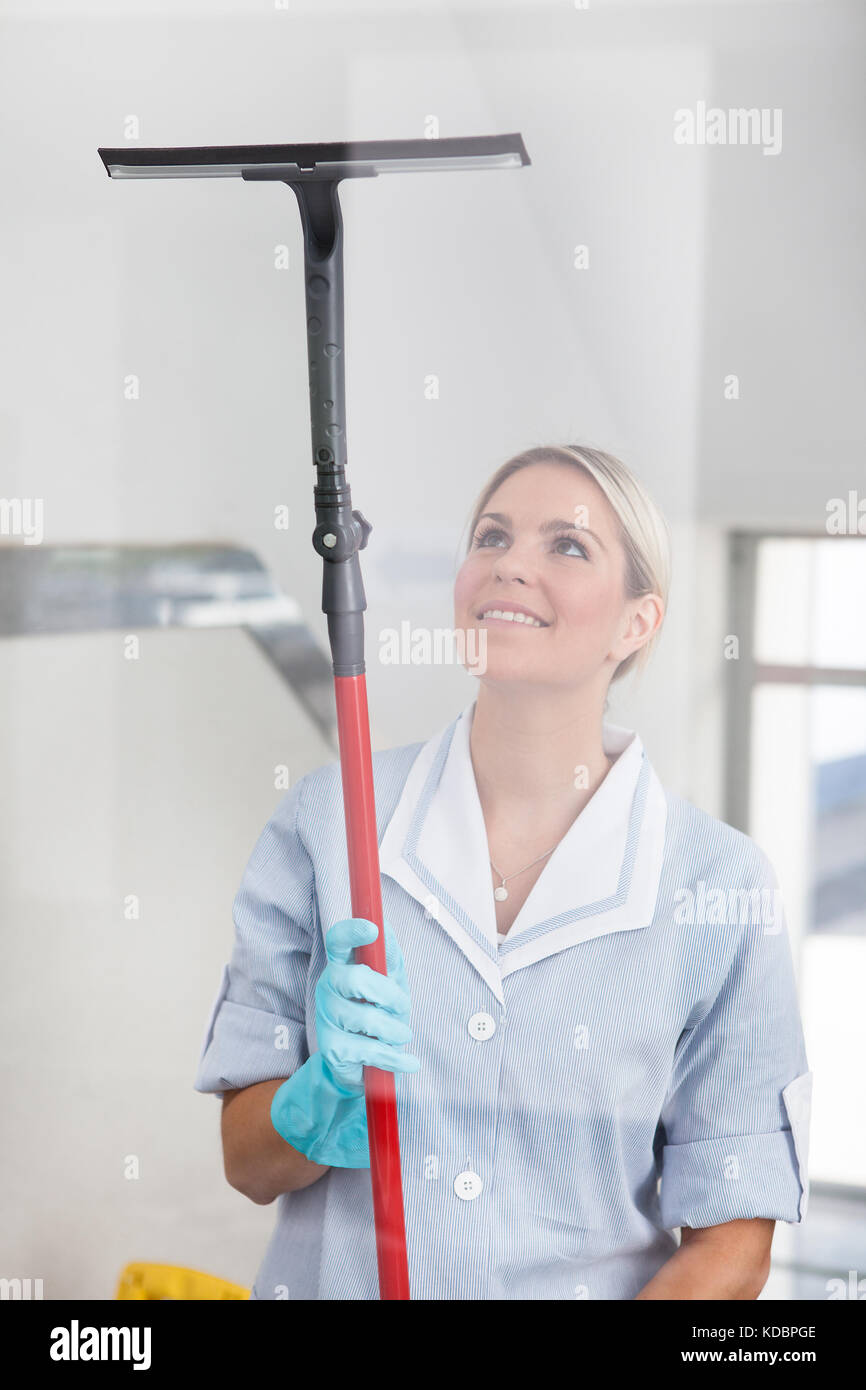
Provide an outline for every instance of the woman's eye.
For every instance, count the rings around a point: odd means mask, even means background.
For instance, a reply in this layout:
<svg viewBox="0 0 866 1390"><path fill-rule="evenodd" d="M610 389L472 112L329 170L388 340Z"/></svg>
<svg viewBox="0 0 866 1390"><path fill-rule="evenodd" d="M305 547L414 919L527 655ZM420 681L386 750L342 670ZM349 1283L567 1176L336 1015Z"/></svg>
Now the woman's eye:
<svg viewBox="0 0 866 1390"><path fill-rule="evenodd" d="M572 556L576 553L584 559L588 559L588 553L582 542L573 536L560 535L553 543L556 548L563 544L577 547L577 552L571 551ZM476 533L475 542L477 547L485 546L490 537L504 537L505 533L500 529L495 527L491 527L486 530Z"/></svg>
<svg viewBox="0 0 866 1390"><path fill-rule="evenodd" d="M565 543L566 545L576 546L579 552L583 558L588 558L586 549L581 542L574 537L562 536L557 542L557 544Z"/></svg>

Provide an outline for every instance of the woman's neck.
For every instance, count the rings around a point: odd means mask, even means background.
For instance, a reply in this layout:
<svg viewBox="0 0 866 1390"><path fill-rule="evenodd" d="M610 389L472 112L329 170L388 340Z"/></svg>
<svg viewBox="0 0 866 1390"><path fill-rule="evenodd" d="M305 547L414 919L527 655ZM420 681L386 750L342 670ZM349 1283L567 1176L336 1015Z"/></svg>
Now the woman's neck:
<svg viewBox="0 0 866 1390"><path fill-rule="evenodd" d="M522 823L529 826L538 821L544 827L570 824L600 785L613 763L604 753L602 738L602 710L596 704L581 706L572 693L560 698L545 690L518 697L512 693L501 695L480 686L470 732L470 751L479 797L487 824Z"/></svg>

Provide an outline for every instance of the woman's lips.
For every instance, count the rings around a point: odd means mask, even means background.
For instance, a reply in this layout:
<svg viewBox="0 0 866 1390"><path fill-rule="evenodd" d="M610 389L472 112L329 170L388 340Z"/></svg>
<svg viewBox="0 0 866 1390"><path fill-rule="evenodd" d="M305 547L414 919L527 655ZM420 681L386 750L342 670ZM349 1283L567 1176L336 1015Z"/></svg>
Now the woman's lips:
<svg viewBox="0 0 866 1390"><path fill-rule="evenodd" d="M518 628L536 631L542 630L550 624L540 624L529 622L517 618L511 619L495 617L490 613L484 615L475 621L496 626Z"/></svg>

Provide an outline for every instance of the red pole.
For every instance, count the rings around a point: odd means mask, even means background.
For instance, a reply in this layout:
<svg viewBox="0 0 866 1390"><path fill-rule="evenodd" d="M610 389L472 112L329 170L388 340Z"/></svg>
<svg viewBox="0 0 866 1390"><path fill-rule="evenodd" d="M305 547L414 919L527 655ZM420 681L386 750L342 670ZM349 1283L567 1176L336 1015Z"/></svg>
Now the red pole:
<svg viewBox="0 0 866 1390"><path fill-rule="evenodd" d="M355 949L355 960L387 975L373 776L365 675L334 677L352 907L352 915L370 920L380 928L376 941ZM394 1073L376 1068L364 1067L365 1089L380 1296L381 1300L406 1300L410 1298Z"/></svg>

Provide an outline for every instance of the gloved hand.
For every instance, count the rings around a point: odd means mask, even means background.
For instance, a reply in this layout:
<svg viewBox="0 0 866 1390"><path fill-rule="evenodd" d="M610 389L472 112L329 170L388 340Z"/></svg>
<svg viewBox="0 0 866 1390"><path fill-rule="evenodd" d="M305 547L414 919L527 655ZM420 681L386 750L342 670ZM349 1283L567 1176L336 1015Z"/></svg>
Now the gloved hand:
<svg viewBox="0 0 866 1390"><path fill-rule="evenodd" d="M397 1073L418 1071L419 1058L399 1050L411 1037L409 1023L410 1003L405 968L399 945L387 920L384 924L388 976L352 960L353 948L374 941L379 933L376 924L360 917L333 923L324 940L329 961L316 986L316 1030L319 1048L274 1094L269 1112L276 1132L309 1159L323 1165L351 1168L368 1168L370 1164L363 1071L365 1064Z"/></svg>

